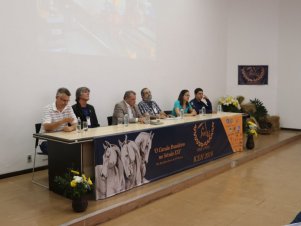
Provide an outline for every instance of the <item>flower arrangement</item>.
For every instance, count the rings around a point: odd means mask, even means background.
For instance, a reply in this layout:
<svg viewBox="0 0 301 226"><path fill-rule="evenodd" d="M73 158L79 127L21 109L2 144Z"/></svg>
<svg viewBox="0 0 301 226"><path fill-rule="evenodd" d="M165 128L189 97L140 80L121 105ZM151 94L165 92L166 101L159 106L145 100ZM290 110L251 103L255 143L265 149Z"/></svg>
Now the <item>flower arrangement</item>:
<svg viewBox="0 0 301 226"><path fill-rule="evenodd" d="M253 137L253 135L257 136L257 124L250 119L250 120L247 121L247 125L246 132L247 135L252 135Z"/></svg>
<svg viewBox="0 0 301 226"><path fill-rule="evenodd" d="M69 169L67 173L64 174L64 176L56 176L54 180L60 190L63 191L64 195L69 198L74 199L80 198L87 193L92 191L93 189L93 184L90 178L85 176L84 174L80 174L80 172L75 170Z"/></svg>
<svg viewBox="0 0 301 226"><path fill-rule="evenodd" d="M223 111L228 112L240 112L241 107L240 106L239 101L235 98L231 96L227 96L225 97L221 97L218 102L218 103L222 105Z"/></svg>

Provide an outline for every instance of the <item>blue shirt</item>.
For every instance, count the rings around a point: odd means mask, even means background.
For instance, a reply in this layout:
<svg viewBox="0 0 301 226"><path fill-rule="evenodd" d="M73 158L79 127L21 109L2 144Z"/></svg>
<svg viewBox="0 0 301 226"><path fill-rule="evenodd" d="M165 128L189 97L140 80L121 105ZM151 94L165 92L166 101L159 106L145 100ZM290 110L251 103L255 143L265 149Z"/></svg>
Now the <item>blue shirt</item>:
<svg viewBox="0 0 301 226"><path fill-rule="evenodd" d="M179 100L177 100L176 102L175 100L174 106L172 111L172 115L177 116L176 112L175 111L176 108L181 109L183 109L183 107L181 105ZM192 107L189 102L186 106L186 108L184 109L184 113L188 113L191 108L192 110Z"/></svg>

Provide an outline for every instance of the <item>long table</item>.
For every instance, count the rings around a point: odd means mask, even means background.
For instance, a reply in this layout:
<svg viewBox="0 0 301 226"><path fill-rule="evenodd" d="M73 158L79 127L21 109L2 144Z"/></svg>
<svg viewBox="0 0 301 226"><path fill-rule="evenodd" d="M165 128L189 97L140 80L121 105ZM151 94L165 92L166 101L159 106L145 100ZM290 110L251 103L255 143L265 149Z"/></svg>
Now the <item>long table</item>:
<svg viewBox="0 0 301 226"><path fill-rule="evenodd" d="M95 178L95 199L103 199L140 185L144 184L175 173L213 160L235 152L243 150L243 137L242 118L241 114L233 113L221 113L219 114L211 114L180 118L168 119L161 120L157 125L147 124L137 124L121 125L93 128L81 133L75 132L58 132L52 133L34 134L33 137L49 141L48 142L49 189L59 193L53 181L55 176L64 174L68 168L77 169L86 174Z"/></svg>

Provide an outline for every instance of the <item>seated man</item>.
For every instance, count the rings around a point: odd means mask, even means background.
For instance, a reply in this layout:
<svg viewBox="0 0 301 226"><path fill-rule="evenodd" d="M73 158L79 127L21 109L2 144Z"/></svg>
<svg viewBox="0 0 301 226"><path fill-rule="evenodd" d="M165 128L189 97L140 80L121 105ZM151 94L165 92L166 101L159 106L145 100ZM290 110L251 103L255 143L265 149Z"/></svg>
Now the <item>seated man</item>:
<svg viewBox="0 0 301 226"><path fill-rule="evenodd" d="M56 101L53 103L46 106L44 112L44 116L42 120L42 131L45 132L52 132L61 131L70 132L75 130L76 129L77 121L76 117L70 105L68 105L69 100L71 95L68 89L64 88L60 88L57 90L56 97Z"/></svg>
<svg viewBox="0 0 301 226"><path fill-rule="evenodd" d="M125 114L128 114L129 116L129 121L130 123L139 122L144 123L144 120L140 111L139 110L138 106L134 103L136 103L136 94L135 92L130 90L125 92L123 101L120 102L115 105L112 120L112 124L115 125L117 124L118 120L118 118L123 118Z"/></svg>
<svg viewBox="0 0 301 226"><path fill-rule="evenodd" d="M145 117L145 113L147 113L149 114L151 119L154 118L156 118L156 115L160 115L160 118L166 118L166 114L162 111L155 101L152 101L152 96L150 91L148 88L144 88L141 90L141 94L142 100L138 105L140 111Z"/></svg>
<svg viewBox="0 0 301 226"><path fill-rule="evenodd" d="M87 121L88 127L91 128L99 127L100 126L96 115L95 110L93 106L87 103L89 100L89 96L90 92L89 88L85 87L81 87L76 90L76 105L75 103L72 107L75 114L78 119L78 116L81 120L81 122L86 121Z"/></svg>
<svg viewBox="0 0 301 226"><path fill-rule="evenodd" d="M203 106L206 110L206 113L212 113L212 105L210 100L203 94L203 90L200 88L196 88L194 91L195 97L194 99L190 101L191 106L194 108L198 115Z"/></svg>

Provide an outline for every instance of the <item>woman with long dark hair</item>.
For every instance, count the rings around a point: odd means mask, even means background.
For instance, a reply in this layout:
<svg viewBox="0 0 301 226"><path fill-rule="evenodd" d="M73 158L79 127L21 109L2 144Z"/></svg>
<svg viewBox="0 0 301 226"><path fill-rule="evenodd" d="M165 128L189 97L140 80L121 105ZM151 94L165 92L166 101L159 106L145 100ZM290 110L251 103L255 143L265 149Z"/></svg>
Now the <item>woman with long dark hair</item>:
<svg viewBox="0 0 301 226"><path fill-rule="evenodd" d="M175 101L172 113L172 115L176 116L180 116L181 109L183 109L185 115L195 116L197 114L195 110L192 107L189 102L190 95L188 90L184 89L186 90L182 90L180 93L177 101Z"/></svg>

